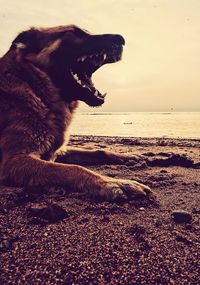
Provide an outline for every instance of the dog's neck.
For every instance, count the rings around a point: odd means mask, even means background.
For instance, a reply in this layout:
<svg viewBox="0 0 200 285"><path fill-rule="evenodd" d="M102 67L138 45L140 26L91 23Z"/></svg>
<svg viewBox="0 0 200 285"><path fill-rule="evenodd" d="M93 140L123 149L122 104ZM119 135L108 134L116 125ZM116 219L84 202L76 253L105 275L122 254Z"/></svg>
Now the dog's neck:
<svg viewBox="0 0 200 285"><path fill-rule="evenodd" d="M13 101L17 97L16 103L33 110L40 116L42 115L41 120L44 120L47 125L53 129L53 135L55 139L50 151L55 152L69 138L68 130L74 113L78 106L79 101L72 101L68 103L63 100L59 92L59 89L54 86L50 78L44 71L42 71L31 63L27 62L17 62L15 55L8 53L1 60L0 70L1 94L5 94L6 98L11 97ZM16 90L20 90L20 94L16 93ZM33 100L26 100L31 96ZM15 64L12 64L14 60ZM32 103L35 102L35 105Z"/></svg>
<svg viewBox="0 0 200 285"><path fill-rule="evenodd" d="M7 85L7 81L10 81L9 76L12 76L12 82L17 82L18 85L21 80L27 83L29 87L31 87L32 91L40 98L44 105L50 108L54 106L57 101L63 104L72 112L78 107L78 101L70 101L68 102L63 98L61 90L54 85L50 77L46 72L42 70L32 63L23 59L24 60L19 60L15 52L16 51L9 51L1 60L2 62L1 67L1 75L5 82L5 86ZM6 64L2 64L4 60ZM15 76L17 80L13 80ZM15 65L12 63L15 62Z"/></svg>

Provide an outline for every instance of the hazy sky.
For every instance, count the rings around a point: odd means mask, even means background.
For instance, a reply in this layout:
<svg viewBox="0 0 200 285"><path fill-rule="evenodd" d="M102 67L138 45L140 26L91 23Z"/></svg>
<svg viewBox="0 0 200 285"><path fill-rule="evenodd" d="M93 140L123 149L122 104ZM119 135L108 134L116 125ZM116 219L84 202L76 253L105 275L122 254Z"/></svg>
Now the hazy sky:
<svg viewBox="0 0 200 285"><path fill-rule="evenodd" d="M200 0L74 0L19 0L0 0L0 38L1 42L0 49L1 56L8 48L10 43L17 33L31 26L51 26L65 24L76 24L94 33L120 33L126 38L123 60L118 63L101 68L94 76L95 86L102 92L108 91L107 99L100 111L168 111L172 109L176 111L200 111ZM91 110L83 104L82 110Z"/></svg>

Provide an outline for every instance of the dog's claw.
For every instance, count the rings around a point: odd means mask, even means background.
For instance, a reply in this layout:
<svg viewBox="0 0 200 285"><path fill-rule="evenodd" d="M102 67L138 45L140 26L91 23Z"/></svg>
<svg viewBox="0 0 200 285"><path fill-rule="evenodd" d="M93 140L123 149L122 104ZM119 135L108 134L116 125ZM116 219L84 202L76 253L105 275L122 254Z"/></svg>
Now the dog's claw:
<svg viewBox="0 0 200 285"><path fill-rule="evenodd" d="M100 196L104 196L106 200L113 200L120 199L131 200L135 198L142 197L147 197L152 193L151 189L147 186L140 183L136 181L128 180L122 180L112 179L107 181L105 186L104 187L100 192Z"/></svg>

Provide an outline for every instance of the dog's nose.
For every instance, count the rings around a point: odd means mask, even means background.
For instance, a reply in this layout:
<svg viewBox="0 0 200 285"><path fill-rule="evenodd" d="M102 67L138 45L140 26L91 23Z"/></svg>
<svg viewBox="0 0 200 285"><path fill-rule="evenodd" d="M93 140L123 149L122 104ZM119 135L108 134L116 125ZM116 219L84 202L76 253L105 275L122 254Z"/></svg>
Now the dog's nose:
<svg viewBox="0 0 200 285"><path fill-rule="evenodd" d="M113 40L117 43L115 44L125 45L125 40L121 35L117 34L118 35L113 35Z"/></svg>

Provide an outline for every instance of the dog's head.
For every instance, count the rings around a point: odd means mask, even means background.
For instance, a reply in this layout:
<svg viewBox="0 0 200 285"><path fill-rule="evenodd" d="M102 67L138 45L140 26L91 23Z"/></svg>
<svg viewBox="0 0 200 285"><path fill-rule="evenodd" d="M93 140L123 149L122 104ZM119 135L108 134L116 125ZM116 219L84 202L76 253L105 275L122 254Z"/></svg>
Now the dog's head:
<svg viewBox="0 0 200 285"><path fill-rule="evenodd" d="M101 106L104 102L105 94L101 94L95 87L92 81L92 74L104 64L116 62L120 60L125 42L122 36L113 34L95 35L91 35L90 33L75 26L60 26L53 28L45 28L37 29L33 28L18 35L18 36L13 42L11 48L16 50L16 54L18 54L19 62L25 60L30 61L48 73L57 88L59 88L64 99L69 102L73 100L81 100L91 106Z"/></svg>

